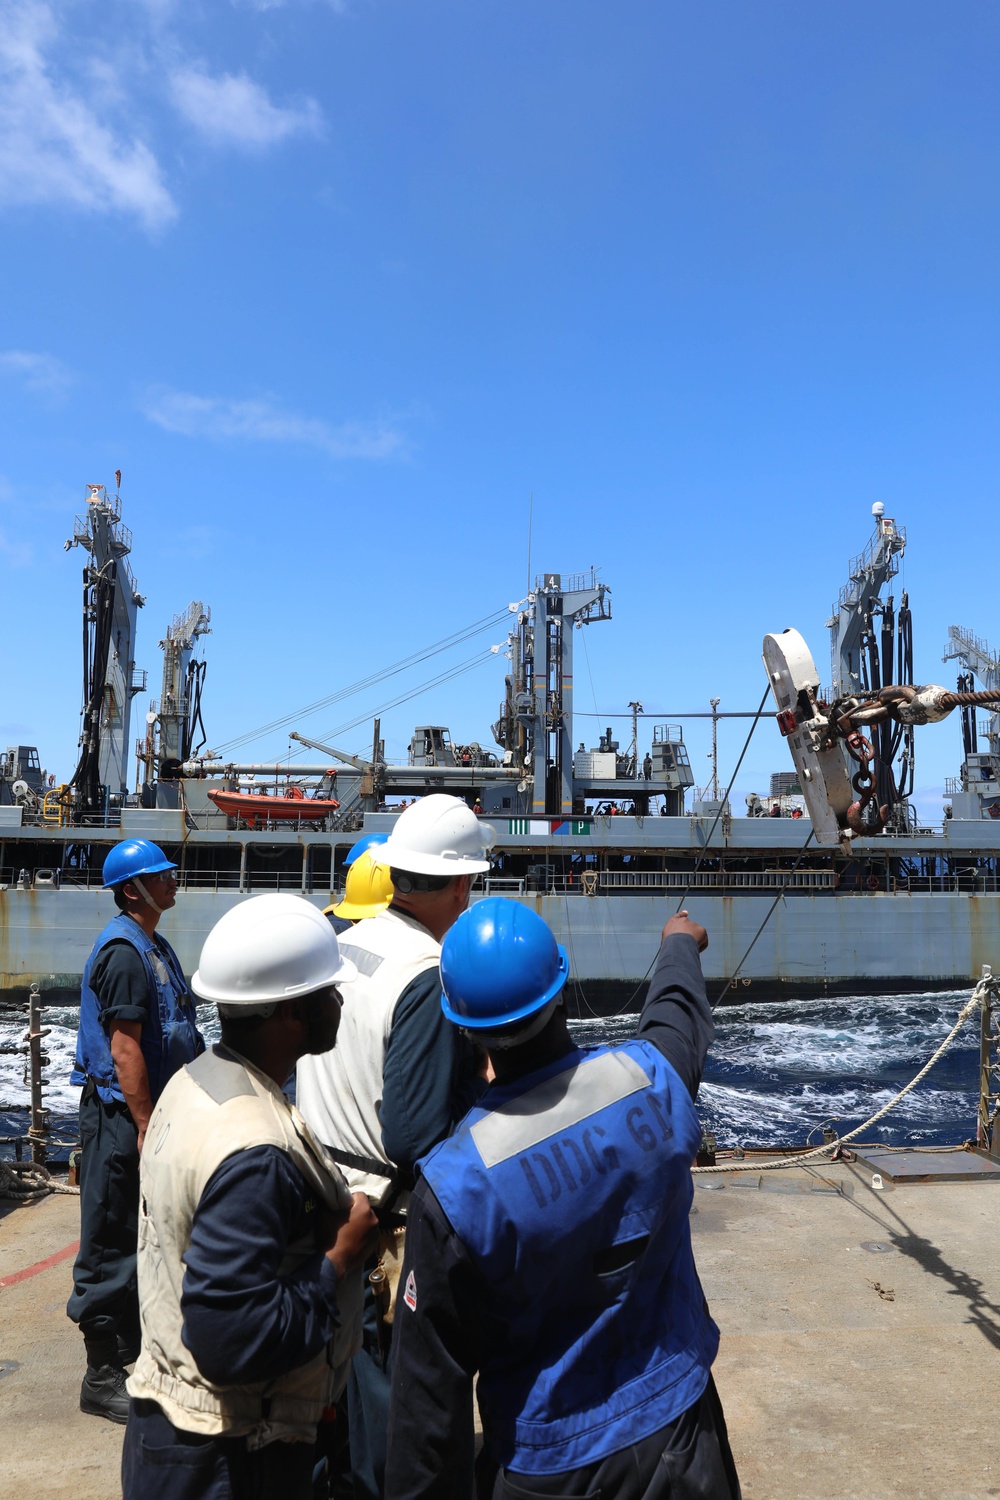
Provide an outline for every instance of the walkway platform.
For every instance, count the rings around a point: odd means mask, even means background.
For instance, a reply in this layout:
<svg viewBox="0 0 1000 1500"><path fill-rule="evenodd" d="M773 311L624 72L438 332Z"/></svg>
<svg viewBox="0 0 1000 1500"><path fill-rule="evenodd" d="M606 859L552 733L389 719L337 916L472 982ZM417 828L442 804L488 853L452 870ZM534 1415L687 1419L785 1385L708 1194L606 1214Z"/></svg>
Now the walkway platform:
<svg viewBox="0 0 1000 1500"><path fill-rule="evenodd" d="M700 1274L723 1339L715 1371L747 1500L981 1500L1000 1495L1000 1423L997 1419L997 1372L1000 1367L1000 1184L995 1180L890 1181L884 1168L857 1163L697 1177L692 1228ZM78 1393L83 1371L82 1341L65 1316L78 1223L78 1199L58 1195L23 1205L0 1204L0 1415L4 1436L0 1500L112 1500L118 1493L122 1428L78 1412ZM883 1190L872 1189L873 1170L882 1172Z"/></svg>

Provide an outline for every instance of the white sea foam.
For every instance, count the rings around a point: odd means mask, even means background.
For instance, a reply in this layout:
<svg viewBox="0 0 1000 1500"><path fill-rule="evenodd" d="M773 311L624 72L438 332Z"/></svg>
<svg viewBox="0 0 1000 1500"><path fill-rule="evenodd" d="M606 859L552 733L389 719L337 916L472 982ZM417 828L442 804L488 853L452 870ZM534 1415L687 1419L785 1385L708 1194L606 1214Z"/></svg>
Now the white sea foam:
<svg viewBox="0 0 1000 1500"><path fill-rule="evenodd" d="M857 997L749 1004L716 1012L717 1036L709 1055L697 1105L720 1144L804 1144L811 1131L816 1142L822 1122L836 1117L841 1133L867 1119L916 1073L952 1027L968 991L887 997ZM929 1144L961 1141L974 1132L978 1082L978 1021L970 1021L955 1045L925 1081L876 1127L873 1134L894 1144ZM74 1007L54 1007L46 1012L48 1065L45 1101L63 1135L74 1132L80 1092L68 1082L74 1054L78 1012ZM22 1054L3 1050L20 1042L26 1028L26 1012L0 1011L0 1134L24 1133L30 1099ZM635 1015L570 1023L576 1040L614 1044L635 1034ZM218 1022L214 1006L200 1006L198 1023L208 1041L218 1039Z"/></svg>
<svg viewBox="0 0 1000 1500"><path fill-rule="evenodd" d="M952 1028L968 991L922 993L896 997L853 996L836 999L754 1003L716 1011L717 1036L708 1058L698 1100L700 1114L720 1143L753 1145L804 1144L811 1131L816 1142L822 1123L833 1119L842 1133L867 1120L916 1074ZM962 1141L974 1132L978 1077L978 1021L971 1020L934 1071L873 1130L878 1137L896 1144ZM575 1034L588 1041L615 1042L634 1033L635 1017L574 1025Z"/></svg>

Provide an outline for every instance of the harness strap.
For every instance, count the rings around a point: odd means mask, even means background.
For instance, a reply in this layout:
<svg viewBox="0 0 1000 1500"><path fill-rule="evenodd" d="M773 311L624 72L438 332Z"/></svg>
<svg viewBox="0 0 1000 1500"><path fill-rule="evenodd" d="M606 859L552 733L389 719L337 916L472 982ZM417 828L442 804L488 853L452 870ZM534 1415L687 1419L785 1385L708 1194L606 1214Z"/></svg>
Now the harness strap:
<svg viewBox="0 0 1000 1500"><path fill-rule="evenodd" d="M391 1185L390 1192L383 1202L374 1210L381 1226L395 1228L404 1227L406 1220L405 1215L392 1212L392 1208L400 1194L413 1188L414 1180L412 1172L395 1166L387 1162L327 1145L325 1149L330 1157L339 1165L369 1174L388 1179Z"/></svg>

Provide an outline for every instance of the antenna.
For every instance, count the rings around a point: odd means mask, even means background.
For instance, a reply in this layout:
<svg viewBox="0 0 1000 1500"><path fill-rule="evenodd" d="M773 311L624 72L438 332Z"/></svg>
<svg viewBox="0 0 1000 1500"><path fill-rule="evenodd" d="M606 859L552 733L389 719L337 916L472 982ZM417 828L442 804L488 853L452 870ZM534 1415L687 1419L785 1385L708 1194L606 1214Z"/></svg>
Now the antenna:
<svg viewBox="0 0 1000 1500"><path fill-rule="evenodd" d="M533 516L533 492L531 492L529 499L529 517L528 532L527 555L527 593L530 594L532 590L531 559L532 526Z"/></svg>

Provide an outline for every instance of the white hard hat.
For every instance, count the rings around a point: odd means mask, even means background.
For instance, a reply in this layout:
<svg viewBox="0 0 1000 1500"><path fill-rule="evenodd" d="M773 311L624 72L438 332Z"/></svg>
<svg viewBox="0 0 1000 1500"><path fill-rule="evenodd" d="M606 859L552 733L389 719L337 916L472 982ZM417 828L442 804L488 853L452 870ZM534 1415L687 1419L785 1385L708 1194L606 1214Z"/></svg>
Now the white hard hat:
<svg viewBox="0 0 1000 1500"><path fill-rule="evenodd" d="M227 1007L253 1007L299 997L357 977L355 965L341 955L335 931L320 911L303 897L289 894L270 894L253 897L234 906L213 926L203 945L199 966L190 983L200 997Z"/></svg>
<svg viewBox="0 0 1000 1500"><path fill-rule="evenodd" d="M371 847L367 852L377 864L417 874L437 876L454 876L486 872L491 866L486 852L493 846L495 835L493 828L476 816L462 799L444 794L431 794L417 800L401 813L386 843Z"/></svg>

